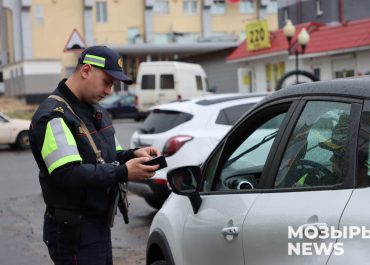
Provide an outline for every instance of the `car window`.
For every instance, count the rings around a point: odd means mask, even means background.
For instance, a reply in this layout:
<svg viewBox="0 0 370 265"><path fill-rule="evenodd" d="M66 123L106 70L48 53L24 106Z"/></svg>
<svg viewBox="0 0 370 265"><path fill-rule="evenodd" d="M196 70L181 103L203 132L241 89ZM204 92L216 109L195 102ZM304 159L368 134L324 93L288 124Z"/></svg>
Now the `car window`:
<svg viewBox="0 0 370 265"><path fill-rule="evenodd" d="M277 109L262 118L249 119L240 124L227 139L223 147L216 152L207 164L207 168L204 169L205 179L203 191L224 191L242 189L248 189L258 187L259 181L272 145L276 137L280 127L287 113L289 106L285 106ZM275 124L277 127L265 126L269 124ZM254 125L256 128L252 129Z"/></svg>
<svg viewBox="0 0 370 265"><path fill-rule="evenodd" d="M135 97L133 96L125 96L121 98L120 103L123 104L127 105L131 105L135 103Z"/></svg>
<svg viewBox="0 0 370 265"><path fill-rule="evenodd" d="M368 108L362 115L359 134L358 149L358 174L356 186L361 187L365 187L370 186L370 108L369 103Z"/></svg>
<svg viewBox="0 0 370 265"><path fill-rule="evenodd" d="M275 188L308 187L333 185L342 182L345 169L345 165L344 160L348 151L349 116L351 108L351 104L338 102L312 101L307 103L296 124L292 134L290 137L284 153L274 185Z"/></svg>
<svg viewBox="0 0 370 265"><path fill-rule="evenodd" d="M175 85L174 84L174 76L171 74L163 74L165 75L160 75L160 88L163 89L174 89Z"/></svg>
<svg viewBox="0 0 370 265"><path fill-rule="evenodd" d="M196 79L197 90L202 91L203 91L203 87L202 78L201 76L197 76L195 77Z"/></svg>
<svg viewBox="0 0 370 265"><path fill-rule="evenodd" d="M120 101L121 96L117 95L110 95L112 96L108 96L101 100L100 103L105 104L112 104L118 101L119 99Z"/></svg>
<svg viewBox="0 0 370 265"><path fill-rule="evenodd" d="M155 75L143 75L142 77L142 81L141 88L144 90L150 90L155 89Z"/></svg>
<svg viewBox="0 0 370 265"><path fill-rule="evenodd" d="M0 117L0 123L4 123L8 121L7 120L1 116Z"/></svg>
<svg viewBox="0 0 370 265"><path fill-rule="evenodd" d="M175 111L164 110L154 109L148 116L145 120L143 124L139 129L139 132L143 134L152 134L161 133L169 130L175 127L192 119L193 115L187 113Z"/></svg>
<svg viewBox="0 0 370 265"><path fill-rule="evenodd" d="M252 103L248 104L244 104L236 106L234 106L222 109L219 114L217 118L215 123L218 124L229 125L233 125L250 109L254 104L255 103Z"/></svg>

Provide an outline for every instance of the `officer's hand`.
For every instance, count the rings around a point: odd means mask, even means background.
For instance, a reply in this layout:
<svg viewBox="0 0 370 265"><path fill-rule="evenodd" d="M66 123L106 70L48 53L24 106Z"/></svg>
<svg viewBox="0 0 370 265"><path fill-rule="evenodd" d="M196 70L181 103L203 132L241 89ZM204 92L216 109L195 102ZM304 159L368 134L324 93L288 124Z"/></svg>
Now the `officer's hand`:
<svg viewBox="0 0 370 265"><path fill-rule="evenodd" d="M144 147L146 148L141 148L134 151L135 158L136 157L146 157L151 158L152 156L156 156L156 157L161 155L160 151L157 149L153 147Z"/></svg>
<svg viewBox="0 0 370 265"><path fill-rule="evenodd" d="M126 166L128 170L128 180L141 180L153 177L155 174L155 170L158 169L159 165L150 166L148 165L144 165L143 163L149 160L151 160L147 157L138 157L140 158L135 158L130 160L126 162Z"/></svg>

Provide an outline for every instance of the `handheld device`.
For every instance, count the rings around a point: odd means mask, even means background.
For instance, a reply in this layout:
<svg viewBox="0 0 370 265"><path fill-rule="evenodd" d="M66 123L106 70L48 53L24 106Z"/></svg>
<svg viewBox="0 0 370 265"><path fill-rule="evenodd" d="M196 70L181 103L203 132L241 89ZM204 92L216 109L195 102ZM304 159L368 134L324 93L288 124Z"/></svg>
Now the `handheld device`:
<svg viewBox="0 0 370 265"><path fill-rule="evenodd" d="M159 156L157 157L156 157L144 163L144 165L155 165L159 164L159 168L156 170L159 170L163 168L167 167L167 163L164 156Z"/></svg>

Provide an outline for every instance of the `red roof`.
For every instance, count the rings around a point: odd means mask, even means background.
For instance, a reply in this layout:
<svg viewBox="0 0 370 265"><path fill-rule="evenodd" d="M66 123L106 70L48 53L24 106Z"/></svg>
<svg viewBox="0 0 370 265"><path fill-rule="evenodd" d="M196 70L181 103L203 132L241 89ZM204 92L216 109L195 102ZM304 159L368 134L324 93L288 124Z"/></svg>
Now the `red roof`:
<svg viewBox="0 0 370 265"><path fill-rule="evenodd" d="M310 35L310 40L307 45L305 54L311 54L359 47L370 46L370 19L366 19L362 20L358 20L336 25L325 25L314 22L296 25L296 34L292 41L292 46L296 45L296 36L304 26L308 31ZM251 58L262 55L266 55L278 52L287 51L288 45L286 38L281 29L270 33L271 47L266 49L255 51L248 51L246 48L246 43L245 41L228 56L226 60L230 61L248 58Z"/></svg>

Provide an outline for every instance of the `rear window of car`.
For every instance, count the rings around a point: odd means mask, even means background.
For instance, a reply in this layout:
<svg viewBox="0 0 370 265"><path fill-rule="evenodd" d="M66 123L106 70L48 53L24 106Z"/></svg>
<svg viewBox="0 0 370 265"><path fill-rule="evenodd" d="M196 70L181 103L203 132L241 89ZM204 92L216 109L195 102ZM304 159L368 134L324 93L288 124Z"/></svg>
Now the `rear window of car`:
<svg viewBox="0 0 370 265"><path fill-rule="evenodd" d="M234 125L250 108L255 104L253 103L249 104L245 104L236 106L229 107L221 110L216 120L216 124L230 125Z"/></svg>
<svg viewBox="0 0 370 265"><path fill-rule="evenodd" d="M143 124L139 129L140 134L155 134L164 132L169 130L175 127L192 119L193 115L187 113L175 111L164 110L154 109L148 116L145 120Z"/></svg>
<svg viewBox="0 0 370 265"><path fill-rule="evenodd" d="M142 83L141 88L144 90L154 89L155 87L155 75L143 75L142 78Z"/></svg>

